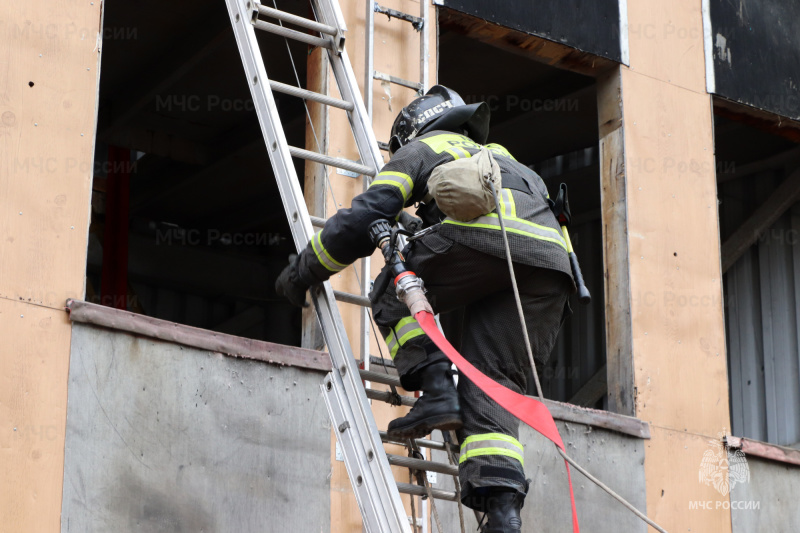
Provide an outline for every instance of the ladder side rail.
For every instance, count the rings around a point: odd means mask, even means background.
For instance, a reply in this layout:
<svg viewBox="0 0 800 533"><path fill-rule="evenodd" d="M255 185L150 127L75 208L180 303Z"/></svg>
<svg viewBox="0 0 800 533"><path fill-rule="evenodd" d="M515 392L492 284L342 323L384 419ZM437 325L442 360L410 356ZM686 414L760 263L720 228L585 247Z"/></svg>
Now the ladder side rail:
<svg viewBox="0 0 800 533"><path fill-rule="evenodd" d="M339 443L364 524L367 533L379 533L401 531L405 533L410 533L409 528L399 521L399 517L406 517L405 512L401 507L399 516L395 514L393 521L391 512L387 515L382 500L372 497L369 486L365 483L363 473L370 470L368 457L358 451L358 436L353 434L352 429L348 426L349 418L346 411L348 401L342 379L336 369L327 375L320 386L333 426L333 430ZM378 454L372 454L372 462L377 461Z"/></svg>
<svg viewBox="0 0 800 533"><path fill-rule="evenodd" d="M338 370L348 401L345 417L353 421L353 442L361 446L353 452L366 459L370 451L374 457L362 474L362 482L367 485L367 494L378 499L380 503L376 506L384 517L381 521L389 524L389 529L378 529L380 533L397 532L408 533L409 527L405 520L405 513L374 421L342 323L330 284L326 282L312 293L313 298L334 365ZM286 210L297 250L303 250L314 233L305 203L297 200L303 198L280 121L252 24L253 3L242 0L226 0L237 43L251 90L259 120L284 206Z"/></svg>

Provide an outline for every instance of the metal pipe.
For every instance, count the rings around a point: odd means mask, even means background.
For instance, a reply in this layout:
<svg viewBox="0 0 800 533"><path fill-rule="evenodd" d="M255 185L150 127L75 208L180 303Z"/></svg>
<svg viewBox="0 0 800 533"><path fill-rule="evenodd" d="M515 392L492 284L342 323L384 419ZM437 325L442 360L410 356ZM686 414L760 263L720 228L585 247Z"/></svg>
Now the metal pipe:
<svg viewBox="0 0 800 533"><path fill-rule="evenodd" d="M438 441L426 439L414 439L414 442L417 446L441 451L447 451L448 446L453 452L459 453L458 447L454 445ZM407 446L407 442L401 442L391 439L385 431L379 431L382 441L386 444L393 444L405 447Z"/></svg>
<svg viewBox="0 0 800 533"><path fill-rule="evenodd" d="M381 401L392 404L393 394L385 391L380 391L366 387L366 396L370 399ZM418 399L411 397L399 395L401 405L412 407Z"/></svg>
<svg viewBox="0 0 800 533"><path fill-rule="evenodd" d="M373 75L374 79L375 79L392 83L410 88L420 92L424 89L421 83L414 82L401 78L383 73L378 71L374 71Z"/></svg>
<svg viewBox="0 0 800 533"><path fill-rule="evenodd" d="M355 108L352 103L325 95L276 81L270 80L270 87L275 91L297 97L342 109L347 111L351 111Z"/></svg>
<svg viewBox="0 0 800 533"><path fill-rule="evenodd" d="M262 5L258 5L258 14L270 17L299 26L304 28L333 36L336 36L338 30L335 27L324 24L302 17L266 6Z"/></svg>
<svg viewBox="0 0 800 533"><path fill-rule="evenodd" d="M418 496L427 496L427 488L407 483L403 483L397 482L397 488L400 493L408 494ZM439 489L431 488L431 492L434 498L455 502L457 499L456 493L452 491L447 491Z"/></svg>
<svg viewBox="0 0 800 533"><path fill-rule="evenodd" d="M371 303L368 297L363 296L334 290L334 296L336 300L342 302L356 305L364 307L371 307Z"/></svg>
<svg viewBox="0 0 800 533"><path fill-rule="evenodd" d="M289 151L292 156L343 169L352 171L362 175L375 176L377 172L372 168L355 162L340 158L329 156L315 152L291 146L289 146Z"/></svg>
<svg viewBox="0 0 800 533"><path fill-rule="evenodd" d="M386 454L391 465L399 466L416 470L420 470L440 473L445 475L458 476L458 467L452 466L448 464L441 463L392 454Z"/></svg>
<svg viewBox="0 0 800 533"><path fill-rule="evenodd" d="M253 23L254 28L284 37L292 39L319 47L331 49L333 46L330 40L325 39L300 32L271 23L258 20Z"/></svg>
<svg viewBox="0 0 800 533"><path fill-rule="evenodd" d="M397 376L389 375L385 373L366 370L359 370L361 377L364 380L398 387L402 387L400 380Z"/></svg>

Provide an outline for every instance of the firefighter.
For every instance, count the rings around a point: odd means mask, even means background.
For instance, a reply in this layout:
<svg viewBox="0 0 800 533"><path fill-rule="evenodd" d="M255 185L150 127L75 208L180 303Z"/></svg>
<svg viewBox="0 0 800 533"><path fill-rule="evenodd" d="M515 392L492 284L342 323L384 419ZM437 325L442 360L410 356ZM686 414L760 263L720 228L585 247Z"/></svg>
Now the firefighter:
<svg viewBox="0 0 800 533"><path fill-rule="evenodd" d="M440 314L446 335L467 360L492 379L518 393L527 392L528 362L496 212L463 223L444 216L428 193L427 182L436 166L477 154L486 142L489 128L489 108L485 102L468 104L455 92L439 84L401 110L391 129L390 159L365 192L353 199L351 207L339 210L312 239L306 249L282 272L276 283L276 291L296 305L306 305L307 288L329 278L359 258L371 255L375 249L366 230L377 219L397 220L404 208L416 205L421 227L429 229L405 249L406 265L424 281L433 310ZM429 339L396 296L386 268L376 279L372 295L374 317L385 339L405 390L424 392L409 414L390 423L387 434L395 439L420 438L435 429L456 430L461 444L459 471L463 504L487 514L481 532L492 533L521 532L520 510L528 489L523 462L523 448L518 439L520 422L465 378L455 386L450 361ZM547 189L540 177L498 144L487 144L502 172L500 211L505 223L536 365L547 362L563 318L569 313L568 296L575 290L565 242L550 207Z"/></svg>

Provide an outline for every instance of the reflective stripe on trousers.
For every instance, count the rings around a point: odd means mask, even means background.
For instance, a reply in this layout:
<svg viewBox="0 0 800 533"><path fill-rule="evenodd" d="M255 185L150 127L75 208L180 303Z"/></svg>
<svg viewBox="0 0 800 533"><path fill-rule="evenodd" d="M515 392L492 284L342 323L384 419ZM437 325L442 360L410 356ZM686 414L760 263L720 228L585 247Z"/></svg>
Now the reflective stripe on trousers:
<svg viewBox="0 0 800 533"><path fill-rule="evenodd" d="M471 458L480 456L491 455L498 455L510 457L518 460L524 466L523 447L518 440L510 436L498 433L483 434L471 435L465 439L461 446L461 455L459 460L459 464Z"/></svg>
<svg viewBox="0 0 800 533"><path fill-rule="evenodd" d="M394 359L400 347L411 339L425 334L414 317L410 316L402 319L393 327L391 333L387 336L385 340L390 352L391 358Z"/></svg>

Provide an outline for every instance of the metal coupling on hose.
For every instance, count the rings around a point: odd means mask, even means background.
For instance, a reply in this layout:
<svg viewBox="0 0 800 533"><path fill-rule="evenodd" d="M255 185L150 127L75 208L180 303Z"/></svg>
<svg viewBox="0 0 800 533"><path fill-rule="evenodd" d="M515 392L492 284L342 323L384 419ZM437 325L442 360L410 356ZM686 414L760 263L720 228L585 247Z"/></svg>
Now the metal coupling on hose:
<svg viewBox="0 0 800 533"><path fill-rule="evenodd" d="M425 290L423 281L414 273L410 271L405 271L395 278L396 293L399 300L405 304L409 309L413 317L420 311L426 311L433 314L433 310L425 295Z"/></svg>

